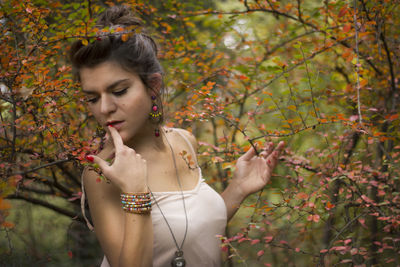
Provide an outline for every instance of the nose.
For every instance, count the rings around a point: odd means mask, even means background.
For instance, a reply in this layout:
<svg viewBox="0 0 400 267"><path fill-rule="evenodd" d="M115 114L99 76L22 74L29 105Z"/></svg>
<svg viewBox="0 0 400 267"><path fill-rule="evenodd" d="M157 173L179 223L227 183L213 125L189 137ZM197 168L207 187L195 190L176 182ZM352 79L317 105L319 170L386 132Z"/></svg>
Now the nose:
<svg viewBox="0 0 400 267"><path fill-rule="evenodd" d="M101 96L100 102L101 100L100 107L100 112L105 115L106 115L115 111L116 109L116 104L111 96L104 94L106 95Z"/></svg>

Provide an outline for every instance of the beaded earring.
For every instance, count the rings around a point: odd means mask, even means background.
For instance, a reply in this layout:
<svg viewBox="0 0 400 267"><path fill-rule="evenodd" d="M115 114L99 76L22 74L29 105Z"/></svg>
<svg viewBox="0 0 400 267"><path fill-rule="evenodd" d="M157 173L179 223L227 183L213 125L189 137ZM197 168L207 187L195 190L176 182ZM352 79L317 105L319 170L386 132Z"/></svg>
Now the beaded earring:
<svg viewBox="0 0 400 267"><path fill-rule="evenodd" d="M161 121L162 115L156 102L156 98L157 99L155 95L152 95L151 98L153 103L152 104L151 112L149 114L150 118L154 123L158 123ZM160 132L158 128L156 128L155 131L155 136L158 137L160 136Z"/></svg>

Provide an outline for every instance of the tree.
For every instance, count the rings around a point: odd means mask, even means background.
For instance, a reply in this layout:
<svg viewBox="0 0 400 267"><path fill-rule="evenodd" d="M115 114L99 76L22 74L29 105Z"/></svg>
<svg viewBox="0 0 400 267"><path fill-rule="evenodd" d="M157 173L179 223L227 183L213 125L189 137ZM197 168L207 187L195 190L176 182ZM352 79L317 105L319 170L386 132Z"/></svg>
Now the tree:
<svg viewBox="0 0 400 267"><path fill-rule="evenodd" d="M134 1L127 1L158 38L161 49L161 58L166 70L166 86L169 90L166 100L170 126L190 128L200 141L200 162L208 181L221 191L228 183L237 157L248 147L260 145L265 140L285 139L288 148L281 158L281 165L268 188L249 198L229 227L222 249L229 251L227 265L245 264L249 266L304 265L329 266L344 263L360 266L398 265L400 212L399 181L399 151L398 26L399 1L304 1L298 0L276 1L224 1L199 4L189 1ZM7 229L14 227L5 216L17 198L46 207L83 223L79 210L80 176L85 154L99 147L101 128L93 139L93 131L97 126L81 100L78 85L73 81L65 53L72 40L81 39L89 42L95 37L94 18L107 5L101 1L27 1L23 3L9 0L1 2L1 65L1 168L0 207L2 228ZM50 197L62 200L53 205ZM182 156L191 161L183 151Z"/></svg>

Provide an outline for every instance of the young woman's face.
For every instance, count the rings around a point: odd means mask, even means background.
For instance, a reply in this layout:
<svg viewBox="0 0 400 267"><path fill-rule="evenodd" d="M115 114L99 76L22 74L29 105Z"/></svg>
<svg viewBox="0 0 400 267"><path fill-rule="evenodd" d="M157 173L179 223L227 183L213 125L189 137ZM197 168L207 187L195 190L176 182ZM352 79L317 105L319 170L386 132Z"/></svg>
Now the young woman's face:
<svg viewBox="0 0 400 267"><path fill-rule="evenodd" d="M135 73L129 72L123 69L119 64L112 62L105 62L91 68L81 68L80 73L81 85L89 107L98 122L106 129L110 123L117 129L125 143L139 133L143 132L150 120L148 120L152 105L151 97L139 76Z"/></svg>

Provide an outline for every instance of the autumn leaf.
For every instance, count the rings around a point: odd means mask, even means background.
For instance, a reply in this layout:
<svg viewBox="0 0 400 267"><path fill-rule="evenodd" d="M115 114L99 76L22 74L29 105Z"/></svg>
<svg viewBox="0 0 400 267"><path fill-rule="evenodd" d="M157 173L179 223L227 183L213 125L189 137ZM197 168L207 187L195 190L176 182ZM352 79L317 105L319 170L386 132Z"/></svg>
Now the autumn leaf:
<svg viewBox="0 0 400 267"><path fill-rule="evenodd" d="M337 16L340 18L344 16L348 11L348 6L346 5L344 5L340 10Z"/></svg>

